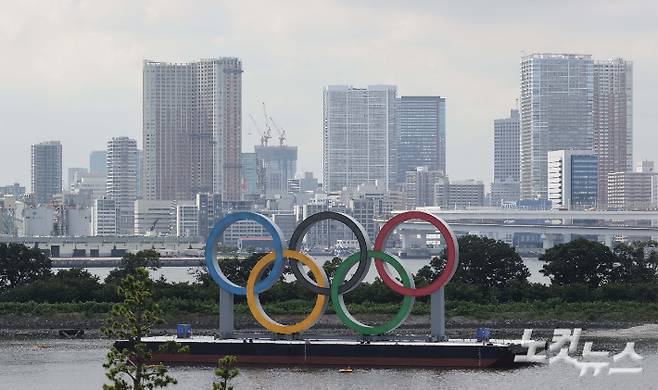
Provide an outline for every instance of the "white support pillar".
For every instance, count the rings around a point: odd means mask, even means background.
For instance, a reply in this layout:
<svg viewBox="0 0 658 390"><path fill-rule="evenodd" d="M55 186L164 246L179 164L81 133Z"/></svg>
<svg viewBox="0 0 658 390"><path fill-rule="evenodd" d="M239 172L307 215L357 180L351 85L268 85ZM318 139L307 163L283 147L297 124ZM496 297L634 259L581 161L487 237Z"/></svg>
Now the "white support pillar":
<svg viewBox="0 0 658 390"><path fill-rule="evenodd" d="M605 235L604 238L605 245L611 249L613 249L614 239L613 241L613 236L608 234L609 235Z"/></svg>
<svg viewBox="0 0 658 390"><path fill-rule="evenodd" d="M447 339L445 332L445 298L444 287L443 287L431 294L430 299L430 311L431 333L431 339L434 341L442 341Z"/></svg>
<svg viewBox="0 0 658 390"><path fill-rule="evenodd" d="M234 298L233 294L224 290L220 288L219 295L219 338L232 338L234 334L234 309L233 311Z"/></svg>

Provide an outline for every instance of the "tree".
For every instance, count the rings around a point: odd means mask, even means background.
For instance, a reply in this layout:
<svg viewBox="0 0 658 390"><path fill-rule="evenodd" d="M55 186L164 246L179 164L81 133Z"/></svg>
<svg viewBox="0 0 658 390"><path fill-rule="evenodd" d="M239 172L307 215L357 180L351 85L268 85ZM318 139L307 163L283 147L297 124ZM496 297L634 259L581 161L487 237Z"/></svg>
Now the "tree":
<svg viewBox="0 0 658 390"><path fill-rule="evenodd" d="M342 262L343 260L339 257L335 257L328 261L327 261L323 264L323 268L329 279L330 281L333 277L337 269Z"/></svg>
<svg viewBox="0 0 658 390"><path fill-rule="evenodd" d="M41 302L73 302L102 301L105 297L103 295L103 287L99 282L99 278L86 270L78 268L60 270L56 274L52 274L34 281L26 285L22 285L7 291L2 294L2 299L8 301L17 301L26 302L30 301Z"/></svg>
<svg viewBox="0 0 658 390"><path fill-rule="evenodd" d="M161 267L160 260L160 254L156 250L150 249L148 250L142 250L135 253L126 253L122 258L119 267L110 271L105 280L106 283L118 282L127 275L134 275L136 270L139 268L150 268L151 270L155 270Z"/></svg>
<svg viewBox="0 0 658 390"><path fill-rule="evenodd" d="M224 275L233 282L239 285L245 285L251 271L255 265L266 253L253 253L245 258L236 257L238 256L218 258L218 263ZM196 276L196 281L203 283L210 280L206 267L204 266ZM263 274L267 275L268 271Z"/></svg>
<svg viewBox="0 0 658 390"><path fill-rule="evenodd" d="M658 261L658 242L654 241L636 241L628 244L624 243L619 243L614 247L613 252L617 258L617 262L614 267L612 277L612 281L618 283L634 283L655 281L657 279Z"/></svg>
<svg viewBox="0 0 658 390"><path fill-rule="evenodd" d="M22 244L11 243L7 244L0 244L0 291L29 283L42 278L51 274L51 260L39 248L29 248Z"/></svg>
<svg viewBox="0 0 658 390"><path fill-rule="evenodd" d="M568 243L554 246L546 251L539 259L546 262L540 272L549 277L553 285L583 284L593 288L598 287L610 281L613 276L613 272L617 259L610 249L603 244L585 239L579 238Z"/></svg>
<svg viewBox="0 0 658 390"><path fill-rule="evenodd" d="M129 347L120 350L113 346L107 356L107 362L102 366L107 369L106 376L113 384L102 386L106 390L141 390L165 387L178 382L168 372L167 368L162 364L149 364L152 355L142 338L149 334L153 326L163 323L163 313L159 306L153 302L149 281L148 271L144 268L136 268L133 274L128 275L122 279L116 292L124 301L113 305L111 312L106 320L106 326L100 330L108 337L126 340ZM172 342L164 345L160 350L170 352L185 352L186 348L181 348L180 344Z"/></svg>
<svg viewBox="0 0 658 390"><path fill-rule="evenodd" d="M227 355L218 361L219 368L215 369L215 375L222 380L219 382L214 382L212 386L214 390L233 390L233 386L229 384L230 381L239 375L239 370L234 367L237 361L236 357L231 355Z"/></svg>
<svg viewBox="0 0 658 390"><path fill-rule="evenodd" d="M459 265L451 281L478 285L484 287L502 287L507 286L511 283L525 283L530 274L520 257L513 247L502 241L474 235L466 235L458 238L459 252ZM439 257L435 257L429 265L420 269L415 278L421 285L430 283L437 278L444 268L447 261L447 252L445 248Z"/></svg>

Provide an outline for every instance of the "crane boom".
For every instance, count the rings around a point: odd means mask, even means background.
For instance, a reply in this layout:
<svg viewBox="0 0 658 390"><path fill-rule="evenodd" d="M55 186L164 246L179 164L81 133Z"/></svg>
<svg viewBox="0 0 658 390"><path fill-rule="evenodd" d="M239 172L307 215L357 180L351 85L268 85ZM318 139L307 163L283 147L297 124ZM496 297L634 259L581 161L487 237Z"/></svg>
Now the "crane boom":
<svg viewBox="0 0 658 390"><path fill-rule="evenodd" d="M267 146L269 138L271 138L271 137L268 132L267 134L263 132L260 128L253 115L249 114L251 120L259 134L261 138L260 137L261 146Z"/></svg>
<svg viewBox="0 0 658 390"><path fill-rule="evenodd" d="M265 146L267 145L267 141L272 138L271 132L271 128L269 124L266 108L265 102L262 102L263 111L265 123L265 136L264 136L266 141Z"/></svg>
<svg viewBox="0 0 658 390"><path fill-rule="evenodd" d="M279 140L280 146L283 146L285 142L286 137L286 133L285 129L283 130L279 127L271 116L270 115L269 119L277 132L279 135Z"/></svg>

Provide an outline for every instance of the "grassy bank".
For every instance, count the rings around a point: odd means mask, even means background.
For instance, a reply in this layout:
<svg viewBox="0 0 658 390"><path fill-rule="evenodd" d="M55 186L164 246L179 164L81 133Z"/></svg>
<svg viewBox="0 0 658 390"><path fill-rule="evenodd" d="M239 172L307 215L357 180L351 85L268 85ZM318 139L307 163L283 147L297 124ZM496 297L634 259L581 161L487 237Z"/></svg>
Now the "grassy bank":
<svg viewBox="0 0 658 390"><path fill-rule="evenodd" d="M483 320L515 319L520 320L541 320L548 319L594 321L612 320L617 321L641 321L658 322L658 303L646 303L631 301L565 302L555 298L544 301L513 302L496 304L483 304L461 301L446 301L446 310L448 318L457 316ZM112 303L98 302L57 303L17 302L0 302L0 315L13 315L20 316L74 313L88 317L96 317L111 311ZM160 301L161 306L170 319L190 314L214 314L218 312L217 304L206 301L169 298ZM307 314L310 310L310 303L302 300L291 300L280 302L263 304L265 310L270 314ZM400 308L399 303L378 303L367 302L347 305L354 315L380 314L393 314ZM429 303L417 302L414 307L413 314L429 314ZM243 302L235 305L236 313L249 313L248 307ZM330 314L335 313L331 307L326 311Z"/></svg>

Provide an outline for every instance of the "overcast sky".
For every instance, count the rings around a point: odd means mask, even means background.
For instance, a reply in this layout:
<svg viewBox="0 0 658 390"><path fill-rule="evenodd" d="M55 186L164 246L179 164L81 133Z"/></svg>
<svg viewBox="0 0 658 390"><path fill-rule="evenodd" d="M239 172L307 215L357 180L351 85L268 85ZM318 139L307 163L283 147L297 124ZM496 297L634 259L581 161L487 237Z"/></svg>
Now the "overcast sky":
<svg viewBox="0 0 658 390"><path fill-rule="evenodd" d="M311 170L321 177L322 87L329 84L396 84L400 95L444 95L447 100L447 170L452 179L478 178L490 182L492 174L492 120L507 115L519 93L519 57L525 52L566 52L591 54L596 58L623 57L634 61L634 133L635 159L658 159L658 2L654 1L444 1L244 1L23 1L0 0L0 163L0 185L17 181L29 187L30 144L48 140L60 140L63 145L65 178L67 167L88 166L88 152L103 148L111 136L131 136L141 144L141 88L142 60L183 61L222 56L237 56L243 60L243 150L252 150L258 138L246 114L251 113L262 121L260 102L266 101L270 115L287 131L289 145L299 145L298 171Z"/></svg>

